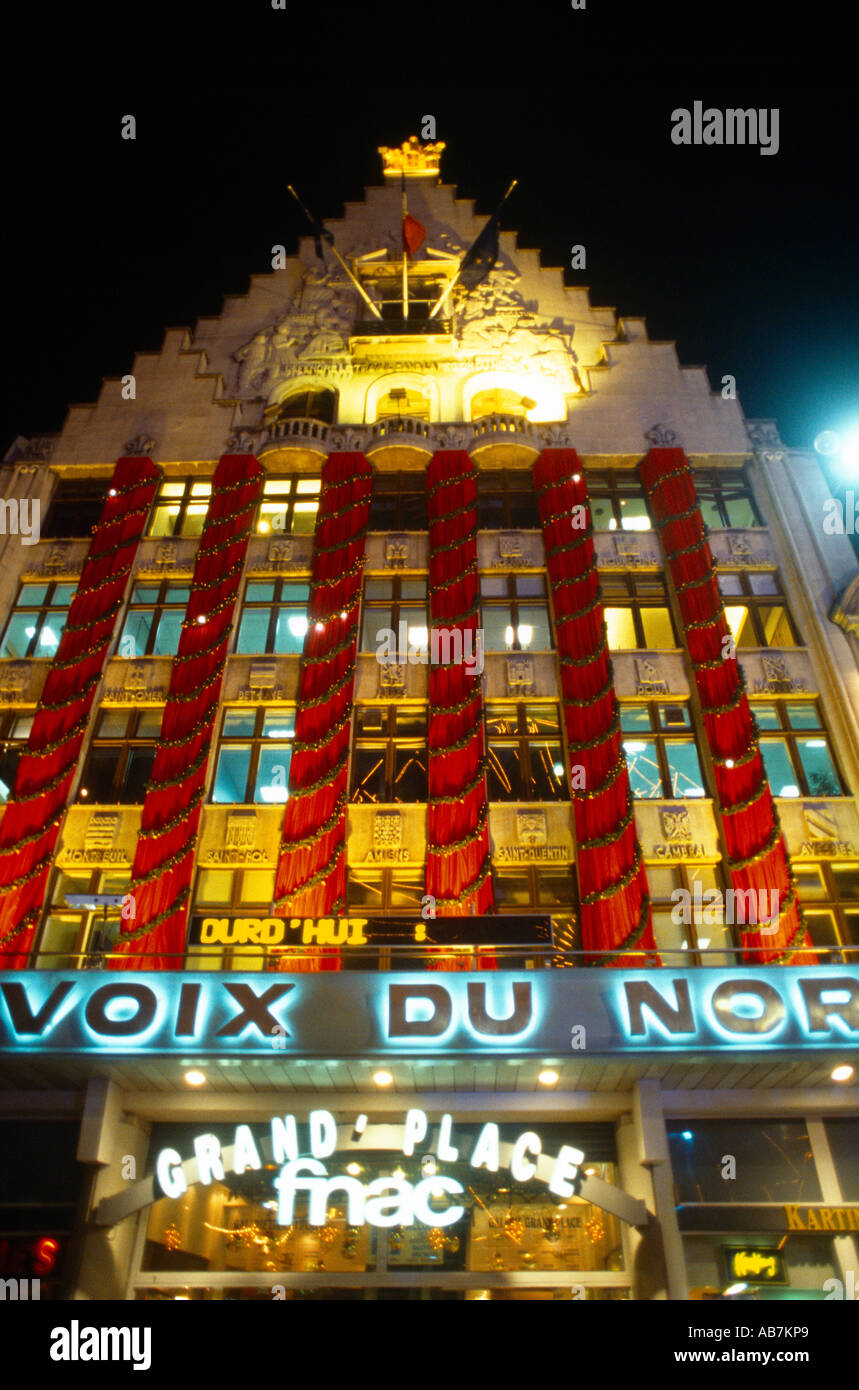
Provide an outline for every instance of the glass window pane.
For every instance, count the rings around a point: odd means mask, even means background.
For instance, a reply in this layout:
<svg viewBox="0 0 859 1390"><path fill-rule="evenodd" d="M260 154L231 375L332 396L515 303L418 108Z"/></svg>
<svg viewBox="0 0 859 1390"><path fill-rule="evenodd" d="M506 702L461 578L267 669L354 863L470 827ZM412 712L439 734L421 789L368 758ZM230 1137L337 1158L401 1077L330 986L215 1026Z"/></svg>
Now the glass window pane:
<svg viewBox="0 0 859 1390"><path fill-rule="evenodd" d="M820 868L815 865L806 865L799 863L794 863L793 868L801 903L802 902L824 899L828 896L826 885Z"/></svg>
<svg viewBox="0 0 859 1390"><path fill-rule="evenodd" d="M810 794L816 796L839 796L841 792L840 782L824 739L797 739L796 746L809 790Z"/></svg>
<svg viewBox="0 0 859 1390"><path fill-rule="evenodd" d="M233 871L225 869L201 869L198 874L196 897L197 903L207 903L223 905L230 903L232 898Z"/></svg>
<svg viewBox="0 0 859 1390"><path fill-rule="evenodd" d="M202 535L206 515L208 508L206 504L193 504L188 506L182 523L181 534L185 537L194 537Z"/></svg>
<svg viewBox="0 0 859 1390"><path fill-rule="evenodd" d="M621 704L621 728L625 731L632 731L644 729L651 730L651 718L649 708L644 705L635 705Z"/></svg>
<svg viewBox="0 0 859 1390"><path fill-rule="evenodd" d="M256 713L254 709L229 709L224 712L222 731L222 735L226 737L252 737L255 731Z"/></svg>
<svg viewBox="0 0 859 1390"><path fill-rule="evenodd" d="M518 746L490 743L488 751L487 765L488 783L488 796L490 800L522 800Z"/></svg>
<svg viewBox="0 0 859 1390"><path fill-rule="evenodd" d="M685 728L691 728L692 724L690 709L688 705L661 705L658 710L661 727L670 729Z"/></svg>
<svg viewBox="0 0 859 1390"><path fill-rule="evenodd" d="M365 580L365 599L370 600L393 600L393 581L389 580L371 579Z"/></svg>
<svg viewBox="0 0 859 1390"><path fill-rule="evenodd" d="M158 493L159 497L181 498L184 494L186 484L180 481L178 482L165 482L160 485Z"/></svg>
<svg viewBox="0 0 859 1390"><path fill-rule="evenodd" d="M722 595L727 596L734 596L741 595L743 591L741 578L739 574L723 573L717 576L719 589Z"/></svg>
<svg viewBox="0 0 859 1390"><path fill-rule="evenodd" d="M691 740L667 740L665 745L671 784L671 795L675 797L701 797L705 794L696 744Z"/></svg>
<svg viewBox="0 0 859 1390"><path fill-rule="evenodd" d="M353 748L352 763L352 802L383 802L387 799L385 773L385 747L364 747L357 745Z"/></svg>
<svg viewBox="0 0 859 1390"><path fill-rule="evenodd" d="M413 707L405 706L396 709L395 714L397 735L404 738L426 738L427 715L425 707Z"/></svg>
<svg viewBox="0 0 859 1390"><path fill-rule="evenodd" d="M644 637L644 645L646 649L661 648L666 649L675 647L675 640L668 608L659 608L641 607L641 615Z"/></svg>
<svg viewBox="0 0 859 1390"><path fill-rule="evenodd" d="M79 956L75 954L81 940L84 920L81 916L63 915L51 915L46 921L41 942L38 963L39 968L51 970L68 969L75 968L79 962Z"/></svg>
<svg viewBox="0 0 859 1390"><path fill-rule="evenodd" d="M148 535L155 538L162 537L169 537L173 535L180 509L178 505L156 506L148 530Z"/></svg>
<svg viewBox="0 0 859 1390"><path fill-rule="evenodd" d="M263 737L289 739L294 737L295 729L295 709L293 705L281 708L267 710L264 716L263 729Z"/></svg>
<svg viewBox="0 0 859 1390"><path fill-rule="evenodd" d="M208 497L211 495L212 485L210 482L194 482L191 486L190 493L191 497Z"/></svg>
<svg viewBox="0 0 859 1390"><path fill-rule="evenodd" d="M613 507L611 499L606 497L597 497L591 496L590 506L593 529L604 531L616 528Z"/></svg>
<svg viewBox="0 0 859 1390"><path fill-rule="evenodd" d="M831 911L822 911L806 909L803 915L808 928L812 945L821 949L834 950L840 946L834 915ZM825 957L823 963L828 963Z"/></svg>
<svg viewBox="0 0 859 1390"><path fill-rule="evenodd" d="M291 759L291 746L285 745L264 746L260 751L254 801L272 804L285 803L288 798L288 789L289 767Z"/></svg>
<svg viewBox="0 0 859 1390"><path fill-rule="evenodd" d="M263 491L265 496L278 496L280 497L288 495L292 489L292 480L280 478L268 478L265 483Z"/></svg>
<svg viewBox="0 0 859 1390"><path fill-rule="evenodd" d="M263 609L247 609L243 612L240 622L236 649L237 653L262 653L266 651L270 616L269 610Z"/></svg>
<svg viewBox="0 0 859 1390"><path fill-rule="evenodd" d="M717 504L713 498L702 495L699 488L699 504L704 525L709 529L724 529L724 522Z"/></svg>
<svg viewBox="0 0 859 1390"><path fill-rule="evenodd" d="M242 873L241 896L242 904L271 904L274 896L275 882L275 870L246 870Z"/></svg>
<svg viewBox="0 0 859 1390"><path fill-rule="evenodd" d="M644 499L634 498L626 498L620 497L621 515L621 529L641 531L652 529Z"/></svg>
<svg viewBox="0 0 859 1390"><path fill-rule="evenodd" d="M633 797L639 799L659 798L663 796L662 780L657 757L655 742L641 739L623 740L623 748L625 753Z"/></svg>
<svg viewBox="0 0 859 1390"><path fill-rule="evenodd" d="M753 701L751 708L760 729L764 730L777 729L781 727L781 723L778 706L773 704L763 704Z"/></svg>
<svg viewBox="0 0 859 1390"><path fill-rule="evenodd" d="M783 705L791 727L801 729L820 728L820 717L814 703L804 703L789 701Z"/></svg>
<svg viewBox="0 0 859 1390"><path fill-rule="evenodd" d="M525 709L526 726L529 733L550 733L560 731L559 707L555 705L528 705Z"/></svg>
<svg viewBox="0 0 859 1390"><path fill-rule="evenodd" d="M559 867L548 869L539 869L537 874L538 882L538 896L540 904L544 906L570 906L573 901L573 885L570 870Z"/></svg>
<svg viewBox="0 0 859 1390"><path fill-rule="evenodd" d="M505 576L488 576L484 575L480 577L480 591L483 596L488 597L504 597L507 593L507 580Z"/></svg>
<svg viewBox="0 0 859 1390"><path fill-rule="evenodd" d="M483 608L482 618L484 633L484 651L489 652L502 652L508 650L512 645L512 631L509 607L502 605ZM510 638L508 643L508 630Z"/></svg>
<svg viewBox="0 0 859 1390"><path fill-rule="evenodd" d="M300 535L314 534L318 507L318 501L297 501L294 505L292 524L292 533Z"/></svg>
<svg viewBox="0 0 859 1390"><path fill-rule="evenodd" d="M162 710L153 710L143 711L139 714L134 737L158 739L160 735Z"/></svg>
<svg viewBox="0 0 859 1390"><path fill-rule="evenodd" d="M251 754L251 746L222 746L219 752L212 797L214 803L244 803L246 799L247 785Z"/></svg>
<svg viewBox="0 0 859 1390"><path fill-rule="evenodd" d="M724 503L728 518L728 524L732 529L753 528L758 525L753 506L749 499L741 496L737 497L725 496Z"/></svg>
<svg viewBox="0 0 859 1390"><path fill-rule="evenodd" d="M852 899L859 900L859 863L853 862L846 862L842 863L834 863L830 866L835 879L837 893L841 901Z"/></svg>
<svg viewBox="0 0 859 1390"><path fill-rule="evenodd" d="M504 510L503 497L490 495L479 496L477 505L478 525L481 530L498 530L504 528Z"/></svg>
<svg viewBox="0 0 859 1390"><path fill-rule="evenodd" d="M308 625L307 614L296 608L284 607L277 610L274 646L274 652L280 654L301 654Z"/></svg>
<svg viewBox="0 0 859 1390"><path fill-rule="evenodd" d="M399 641L399 632L393 628L392 619L392 610L388 607L365 607L363 617L362 629L361 650L367 652L378 651L381 641L380 634L384 631L394 633L394 642L395 648ZM403 660L407 655L403 653Z"/></svg>
<svg viewBox="0 0 859 1390"><path fill-rule="evenodd" d="M145 798L146 785L152 774L156 751L154 747L131 747L126 760L123 782L119 794L119 801L123 804L142 804Z"/></svg>
<svg viewBox="0 0 859 1390"><path fill-rule="evenodd" d="M296 489L296 493L299 495L318 494L321 489L321 482L320 478L302 478L297 480Z"/></svg>
<svg viewBox="0 0 859 1390"><path fill-rule="evenodd" d="M501 705L494 702L487 707L486 722L487 731L491 734L497 734L502 735L515 733L518 726L517 708L516 704L506 705Z"/></svg>
<svg viewBox="0 0 859 1390"><path fill-rule="evenodd" d="M245 600L246 603L268 603L273 600L276 586L272 583L251 581L246 585Z"/></svg>
<svg viewBox="0 0 859 1390"><path fill-rule="evenodd" d="M391 895L390 904L392 908L404 908L414 910L420 909L423 896L425 877L422 869L394 869L391 876Z"/></svg>
<svg viewBox="0 0 859 1390"><path fill-rule="evenodd" d="M730 605L725 607L725 615L730 631L735 643L738 648L749 648L758 646L758 641L747 607Z"/></svg>
<svg viewBox="0 0 859 1390"><path fill-rule="evenodd" d="M630 650L636 649L638 645L633 617L632 608L606 608L604 612L608 637L608 646L611 651Z"/></svg>
<svg viewBox="0 0 859 1390"><path fill-rule="evenodd" d="M50 615L43 624L40 631L35 656L52 656L57 650L67 619L67 614L58 612Z"/></svg>
<svg viewBox="0 0 859 1390"><path fill-rule="evenodd" d="M348 900L351 907L380 908L382 904L382 871L362 870L349 870L348 889Z"/></svg>
<svg viewBox="0 0 859 1390"><path fill-rule="evenodd" d="M530 905L531 898L529 876L526 870L497 870L494 876L496 893L496 905L500 907L522 907Z"/></svg>
<svg viewBox="0 0 859 1390"><path fill-rule="evenodd" d="M759 611L766 644L775 647L792 647L796 644L791 628L786 609L779 605L763 606Z"/></svg>
<svg viewBox="0 0 859 1390"><path fill-rule="evenodd" d="M166 610L161 613L152 654L159 655L175 655L178 651L183 614L180 610L172 611Z"/></svg>
<svg viewBox="0 0 859 1390"><path fill-rule="evenodd" d="M518 608L518 619L517 636L522 650L547 651L552 649L552 641L547 607L543 604L519 603Z"/></svg>
<svg viewBox="0 0 859 1390"><path fill-rule="evenodd" d="M843 1199L852 1203L859 1201L859 1118L847 1117L828 1119L824 1122L831 1153L839 1182Z"/></svg>
<svg viewBox="0 0 859 1390"><path fill-rule="evenodd" d="M393 794L393 800L400 802L423 802L427 800L428 792L427 761L428 757L425 749L412 749L396 747L394 754L395 764Z"/></svg>
<svg viewBox="0 0 859 1390"><path fill-rule="evenodd" d="M752 574L748 576L752 593L759 595L773 595L778 594L779 590L776 580L776 576L772 574Z"/></svg>
<svg viewBox="0 0 859 1390"><path fill-rule="evenodd" d="M425 603L427 590L425 580L403 580L401 584L400 592L402 600L419 600Z"/></svg>
<svg viewBox="0 0 859 1390"><path fill-rule="evenodd" d="M766 772L773 795L777 797L798 797L800 793L795 772L792 765L785 739L761 739L760 745Z"/></svg>
<svg viewBox="0 0 859 1390"><path fill-rule="evenodd" d="M545 582L542 575L515 575L515 586L517 595L531 597L545 595Z"/></svg>
<svg viewBox="0 0 859 1390"><path fill-rule="evenodd" d="M70 584L62 585L58 584L55 588L49 606L54 607L67 607L70 605L75 593L76 588L76 584Z"/></svg>
<svg viewBox="0 0 859 1390"><path fill-rule="evenodd" d="M562 747L560 743L537 741L529 743L530 787L525 790L527 799L545 801L569 799L565 773Z"/></svg>
<svg viewBox="0 0 859 1390"><path fill-rule="evenodd" d="M0 651L0 656L7 658L24 658L35 635L37 619L34 615L14 614L9 622Z"/></svg>
<svg viewBox="0 0 859 1390"><path fill-rule="evenodd" d="M736 1156L736 1177L731 1184L730 1199L734 1202L811 1202L820 1201L821 1195L805 1121L672 1119L667 1122L668 1138L678 1202L724 1202L726 1197L721 1165L723 1154Z"/></svg>

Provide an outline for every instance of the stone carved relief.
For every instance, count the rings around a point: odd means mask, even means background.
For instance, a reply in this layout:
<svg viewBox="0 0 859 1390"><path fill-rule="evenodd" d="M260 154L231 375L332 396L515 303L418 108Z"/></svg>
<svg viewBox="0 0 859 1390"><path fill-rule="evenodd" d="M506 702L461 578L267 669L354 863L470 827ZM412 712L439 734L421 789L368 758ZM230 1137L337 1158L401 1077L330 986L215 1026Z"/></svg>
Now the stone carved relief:
<svg viewBox="0 0 859 1390"><path fill-rule="evenodd" d="M406 685L406 663L379 663L379 693L387 695L394 694L404 694Z"/></svg>
<svg viewBox="0 0 859 1390"><path fill-rule="evenodd" d="M727 537L730 554L732 559L741 560L751 560L753 553L750 538L742 533L728 532Z"/></svg>
<svg viewBox="0 0 859 1390"><path fill-rule="evenodd" d="M284 314L233 354L239 365L238 382L240 391L269 391L289 364L306 359L346 353L353 320L352 291L336 264L331 268L321 265L308 267Z"/></svg>
<svg viewBox="0 0 859 1390"><path fill-rule="evenodd" d="M541 812L518 812L516 816L516 835L520 844L534 846L545 845L548 839L546 814Z"/></svg>
<svg viewBox="0 0 859 1390"><path fill-rule="evenodd" d="M76 573L80 567L69 548L64 545L52 545L49 550L40 568L39 572L52 578L62 574Z"/></svg>
<svg viewBox="0 0 859 1390"><path fill-rule="evenodd" d="M643 433L644 437L654 446L663 447L678 446L680 442L678 434L665 423L659 422Z"/></svg>
<svg viewBox="0 0 859 1390"><path fill-rule="evenodd" d="M761 448L767 446L783 449L783 444L781 440L776 422L772 421L746 421L747 434L755 448Z"/></svg>
<svg viewBox="0 0 859 1390"><path fill-rule="evenodd" d="M766 693L779 694L800 692L805 689L804 682L791 676L788 657L769 654L760 658L762 677L754 680L753 689L756 693Z"/></svg>
<svg viewBox="0 0 859 1390"><path fill-rule="evenodd" d="M387 567L394 569L406 567L408 556L408 541L406 535L390 535L385 542L385 562Z"/></svg>
<svg viewBox="0 0 859 1390"><path fill-rule="evenodd" d="M378 813L374 816L373 825L373 846L390 848L399 847L402 843L402 816L398 813Z"/></svg>
<svg viewBox="0 0 859 1390"><path fill-rule="evenodd" d="M256 844L257 828L257 820L254 812L239 812L227 816L224 838L224 844L226 848L242 849L252 847Z"/></svg>
<svg viewBox="0 0 859 1390"><path fill-rule="evenodd" d="M508 694L519 693L528 693L533 691L535 683L534 666L533 657L521 655L507 657L506 664L506 673Z"/></svg>
<svg viewBox="0 0 859 1390"><path fill-rule="evenodd" d="M668 694L668 684L661 674L658 662L648 658L635 658L637 683L636 695Z"/></svg>
<svg viewBox="0 0 859 1390"><path fill-rule="evenodd" d="M121 818L119 813L97 812L90 816L87 822L84 835L84 852L88 853L104 850L108 850L113 846L119 827Z"/></svg>
<svg viewBox="0 0 859 1390"><path fill-rule="evenodd" d="M663 839L668 843L688 843L692 841L692 830L688 809L681 807L672 807L672 808L660 810L660 822Z"/></svg>
<svg viewBox="0 0 859 1390"><path fill-rule="evenodd" d="M852 841L840 838L840 829L835 808L824 804L802 805L802 818L807 838L800 846L800 854L831 857L856 854Z"/></svg>
<svg viewBox="0 0 859 1390"><path fill-rule="evenodd" d="M499 564L521 560L523 553L523 538L520 532L500 533L497 540Z"/></svg>
<svg viewBox="0 0 859 1390"><path fill-rule="evenodd" d="M657 563L657 558L652 550L643 550L641 538L637 535L630 532L620 531L614 534L614 546L618 562L624 566L649 565Z"/></svg>
<svg viewBox="0 0 859 1390"><path fill-rule="evenodd" d="M125 455L130 457L151 456L152 452L155 447L156 441L143 433L125 442L123 446L123 451Z"/></svg>
<svg viewBox="0 0 859 1390"><path fill-rule="evenodd" d="M28 667L26 663L17 663L9 665L4 664L0 668L0 700L11 703L23 698L28 672Z"/></svg>
<svg viewBox="0 0 859 1390"><path fill-rule="evenodd" d="M565 325L563 320L536 312L536 303L526 301L519 289L521 278L518 272L497 264L483 282L456 303L452 313L452 330L465 350L490 354L496 363L502 357L506 370L514 371L526 368L554 381L568 390L580 384L576 369L577 355L573 349L573 325Z"/></svg>

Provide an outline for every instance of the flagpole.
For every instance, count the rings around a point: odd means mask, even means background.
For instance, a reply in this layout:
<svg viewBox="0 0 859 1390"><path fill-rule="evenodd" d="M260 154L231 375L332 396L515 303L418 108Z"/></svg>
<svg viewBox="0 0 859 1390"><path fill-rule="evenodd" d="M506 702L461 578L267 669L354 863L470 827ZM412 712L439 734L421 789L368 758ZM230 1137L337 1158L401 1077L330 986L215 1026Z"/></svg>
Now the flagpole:
<svg viewBox="0 0 859 1390"><path fill-rule="evenodd" d="M350 270L334 245L332 237L328 244L333 255L345 273L375 317L381 320L382 316L378 308L365 291L357 279ZM320 225L304 205L293 187L288 185L288 189L312 226Z"/></svg>
<svg viewBox="0 0 859 1390"><path fill-rule="evenodd" d="M467 254L463 259L456 274L435 304L429 314L430 320L438 314L460 278ZM475 244L499 215L504 205L518 183L518 179L513 179L495 211L487 222L476 240Z"/></svg>
<svg viewBox="0 0 859 1390"><path fill-rule="evenodd" d="M403 319L408 320L408 256L405 232L405 221L407 214L407 200L405 174L403 170L401 187L402 191L402 249L403 253L402 282Z"/></svg>

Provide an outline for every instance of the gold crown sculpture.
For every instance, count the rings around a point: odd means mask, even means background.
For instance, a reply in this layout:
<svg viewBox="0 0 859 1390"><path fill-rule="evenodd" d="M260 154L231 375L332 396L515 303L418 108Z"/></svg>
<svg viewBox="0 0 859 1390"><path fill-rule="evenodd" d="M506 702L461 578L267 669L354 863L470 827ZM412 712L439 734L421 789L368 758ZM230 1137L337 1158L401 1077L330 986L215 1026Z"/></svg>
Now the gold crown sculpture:
<svg viewBox="0 0 859 1390"><path fill-rule="evenodd" d="M378 151L383 159L383 171L385 176L399 176L405 174L411 177L438 177L440 173L440 157L445 148L445 142L420 143L417 136L412 136L400 146L393 148L379 147Z"/></svg>

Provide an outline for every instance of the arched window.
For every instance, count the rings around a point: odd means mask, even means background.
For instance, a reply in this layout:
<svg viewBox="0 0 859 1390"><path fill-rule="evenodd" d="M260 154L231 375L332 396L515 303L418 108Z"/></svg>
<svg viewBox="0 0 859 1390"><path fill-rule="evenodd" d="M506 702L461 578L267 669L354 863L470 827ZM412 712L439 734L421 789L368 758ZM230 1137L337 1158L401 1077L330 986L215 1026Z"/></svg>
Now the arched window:
<svg viewBox="0 0 859 1390"><path fill-rule="evenodd" d="M503 388L494 388L478 392L473 398L471 404L471 419L476 420L494 414L510 415L524 418L528 410L534 408L535 402L514 390Z"/></svg>
<svg viewBox="0 0 859 1390"><path fill-rule="evenodd" d="M290 395L277 406L275 419L301 418L312 419L330 424L334 423L337 399L337 392L325 389L307 389Z"/></svg>
<svg viewBox="0 0 859 1390"><path fill-rule="evenodd" d="M395 386L379 399L376 408L376 421L400 417L407 417L429 422L430 418L430 402L428 397L418 390Z"/></svg>

